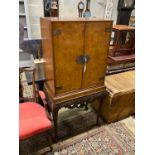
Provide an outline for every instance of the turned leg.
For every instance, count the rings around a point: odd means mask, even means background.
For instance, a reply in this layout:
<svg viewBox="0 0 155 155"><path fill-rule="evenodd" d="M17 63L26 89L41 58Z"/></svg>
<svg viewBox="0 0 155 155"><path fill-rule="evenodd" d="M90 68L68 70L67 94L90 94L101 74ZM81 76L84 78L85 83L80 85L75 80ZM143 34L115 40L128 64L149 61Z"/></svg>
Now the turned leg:
<svg viewBox="0 0 155 155"><path fill-rule="evenodd" d="M55 134L54 138L55 136L54 141L57 142L58 136L58 109L57 108L53 108L53 114L54 128L54 136Z"/></svg>

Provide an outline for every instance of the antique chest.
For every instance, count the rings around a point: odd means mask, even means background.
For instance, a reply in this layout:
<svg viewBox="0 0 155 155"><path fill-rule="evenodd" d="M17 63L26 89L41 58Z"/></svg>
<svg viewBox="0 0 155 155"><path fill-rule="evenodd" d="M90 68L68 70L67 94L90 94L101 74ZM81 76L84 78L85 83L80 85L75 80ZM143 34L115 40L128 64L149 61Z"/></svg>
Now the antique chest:
<svg viewBox="0 0 155 155"><path fill-rule="evenodd" d="M134 87L135 72L133 71L128 71L126 72L120 73L106 76L105 81L105 83L108 94L104 103L103 102L102 110L101 114L105 121L109 123L112 122L117 121L128 116L129 116L135 112L135 85ZM96 110L97 108L99 103L97 101L92 104L92 105Z"/></svg>
<svg viewBox="0 0 155 155"><path fill-rule="evenodd" d="M44 68L45 72L46 83L45 85L54 101L59 102L69 99L75 98L80 96L89 94L101 91L105 89L104 78L106 73L107 61L107 57L111 35L112 21L110 20L84 19L73 19L50 18L41 18L41 29L42 39L43 55L45 62Z"/></svg>

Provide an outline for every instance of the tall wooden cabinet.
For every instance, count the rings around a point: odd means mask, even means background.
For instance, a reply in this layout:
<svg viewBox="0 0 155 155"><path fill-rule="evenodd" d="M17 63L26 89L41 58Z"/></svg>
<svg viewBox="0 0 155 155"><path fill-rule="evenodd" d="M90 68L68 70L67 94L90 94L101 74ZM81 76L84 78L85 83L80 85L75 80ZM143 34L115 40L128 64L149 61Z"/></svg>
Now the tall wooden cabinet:
<svg viewBox="0 0 155 155"><path fill-rule="evenodd" d="M76 107L78 108L85 107L87 110L87 104L98 98L100 99L100 110L102 103L103 99L106 93L106 88L104 84L104 79L106 71L107 61L107 57L109 46L111 34L112 21L99 20L93 19L81 19L67 20L56 18L41 18L41 27L42 39L43 55L45 62L44 66L46 82L45 83L45 91L47 94L52 112L53 112L53 116L55 131L55 135L57 140L57 123L58 113L59 109L63 107L72 108ZM97 125L98 123L99 113L98 111L97 120Z"/></svg>
<svg viewBox="0 0 155 155"><path fill-rule="evenodd" d="M43 54L45 61L45 68L46 84L53 97L59 96L67 93L76 92L80 90L85 90L91 87L104 86L104 78L106 71L107 59L107 55L109 47L110 37L111 33L112 21L98 20L79 19L75 20L66 20L55 18L41 18L42 46L43 44Z"/></svg>

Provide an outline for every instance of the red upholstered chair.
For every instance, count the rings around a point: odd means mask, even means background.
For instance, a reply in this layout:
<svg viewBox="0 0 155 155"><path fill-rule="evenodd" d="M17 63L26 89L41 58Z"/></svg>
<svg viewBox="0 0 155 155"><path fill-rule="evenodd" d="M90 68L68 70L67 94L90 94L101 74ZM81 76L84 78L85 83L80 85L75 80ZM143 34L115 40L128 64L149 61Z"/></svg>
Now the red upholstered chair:
<svg viewBox="0 0 155 155"><path fill-rule="evenodd" d="M32 84L33 86L33 93L35 93L36 94L31 96L33 96L33 100L32 102L32 98L29 102L26 97L27 102L26 100L25 102L22 92L23 94L23 88L22 83L20 79L20 86L21 89L20 98L20 100L22 95L22 102L23 100L24 102L19 104L19 141L27 139L35 135L46 131L50 131L50 130L52 126L52 119L48 110L46 99L45 95L43 91L37 91L35 88L35 81L33 80ZM27 71L31 71L34 79L35 74L35 69L29 68L25 68L20 69L20 74L26 70ZM37 103L36 101L37 101L36 97L40 97L44 105L44 107ZM48 135L48 140L50 144L50 148L52 149L52 135ZM21 80L21 75L20 76L20 77Z"/></svg>

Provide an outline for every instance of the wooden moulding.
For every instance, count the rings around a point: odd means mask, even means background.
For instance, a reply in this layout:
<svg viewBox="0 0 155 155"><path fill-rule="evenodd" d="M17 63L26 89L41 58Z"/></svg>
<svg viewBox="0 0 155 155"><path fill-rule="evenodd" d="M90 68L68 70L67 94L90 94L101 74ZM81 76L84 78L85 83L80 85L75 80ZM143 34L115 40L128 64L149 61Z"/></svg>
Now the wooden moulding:
<svg viewBox="0 0 155 155"><path fill-rule="evenodd" d="M69 92L54 96L52 96L52 93L50 89L46 87L48 86L45 84L45 90L49 96L50 99L56 104L57 104L70 100L77 99L77 98L85 96L94 94L100 92L106 91L106 87L104 85L102 86L91 87L87 89L78 90Z"/></svg>
<svg viewBox="0 0 155 155"><path fill-rule="evenodd" d="M130 26L126 25L113 25L113 29L115 30L119 30L130 31L128 30L132 31L133 30L134 32L135 28L135 27Z"/></svg>

